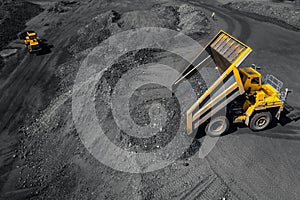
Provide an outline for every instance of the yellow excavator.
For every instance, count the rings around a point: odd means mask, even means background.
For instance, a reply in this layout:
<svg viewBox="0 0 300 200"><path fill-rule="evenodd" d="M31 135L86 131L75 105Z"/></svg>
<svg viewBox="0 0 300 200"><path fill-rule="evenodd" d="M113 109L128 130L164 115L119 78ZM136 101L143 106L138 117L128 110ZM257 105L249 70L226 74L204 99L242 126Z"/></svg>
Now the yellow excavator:
<svg viewBox="0 0 300 200"><path fill-rule="evenodd" d="M41 44L42 40L38 37L36 32L32 31L26 31L22 33L19 36L20 39L24 40L24 43L27 48L29 53L33 53L38 52L41 50Z"/></svg>
<svg viewBox="0 0 300 200"><path fill-rule="evenodd" d="M204 125L206 134L215 137L222 135L229 129L230 123L243 123L250 127L253 131L259 131L268 127L272 121L273 117L280 119L280 115L284 108L285 103L289 90L281 91L283 83L272 75L268 75L263 78L256 65L241 68L240 65L252 51L251 48L229 34L222 30L207 44L196 60L200 60L186 68L181 77L175 81L174 86L180 82L206 63L210 59L221 74L221 75L192 106L186 113L186 128L189 135L201 125ZM204 59L197 59L204 56Z"/></svg>

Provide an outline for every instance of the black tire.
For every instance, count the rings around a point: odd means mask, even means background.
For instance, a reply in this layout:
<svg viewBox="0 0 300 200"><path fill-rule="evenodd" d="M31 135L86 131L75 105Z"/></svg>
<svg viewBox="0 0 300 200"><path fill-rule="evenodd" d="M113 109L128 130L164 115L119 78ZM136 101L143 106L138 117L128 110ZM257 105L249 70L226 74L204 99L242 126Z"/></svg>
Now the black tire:
<svg viewBox="0 0 300 200"><path fill-rule="evenodd" d="M218 137L225 133L227 131L228 131L230 125L228 120L226 116L218 116L220 117L213 118L207 125L205 129L206 134L212 137Z"/></svg>
<svg viewBox="0 0 300 200"><path fill-rule="evenodd" d="M272 120L272 114L269 112L261 112L257 113L251 118L249 127L254 131L259 131L264 129L268 127L270 124Z"/></svg>

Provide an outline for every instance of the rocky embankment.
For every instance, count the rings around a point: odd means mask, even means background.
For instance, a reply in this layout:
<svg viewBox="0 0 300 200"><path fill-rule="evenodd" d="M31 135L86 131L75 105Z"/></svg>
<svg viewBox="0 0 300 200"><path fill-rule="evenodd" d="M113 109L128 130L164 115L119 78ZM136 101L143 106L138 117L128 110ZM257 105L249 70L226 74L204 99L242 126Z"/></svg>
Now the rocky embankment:
<svg viewBox="0 0 300 200"><path fill-rule="evenodd" d="M289 3L278 3L266 1L237 1L235 2L230 2L223 5L224 7L242 12L252 17L257 18L258 16L259 19L281 25L287 28L290 28L294 30L300 30L300 6L297 6L296 2L295 4Z"/></svg>

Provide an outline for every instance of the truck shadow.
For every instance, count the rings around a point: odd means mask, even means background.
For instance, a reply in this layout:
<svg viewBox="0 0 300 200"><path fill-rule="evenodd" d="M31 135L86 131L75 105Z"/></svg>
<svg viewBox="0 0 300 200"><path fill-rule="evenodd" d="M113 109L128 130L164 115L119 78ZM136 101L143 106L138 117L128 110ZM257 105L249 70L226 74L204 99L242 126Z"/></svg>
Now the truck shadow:
<svg viewBox="0 0 300 200"><path fill-rule="evenodd" d="M295 107L295 108L289 105L290 104L285 104L285 108L282 113L281 118L279 122L282 125L280 126L284 126L292 122L295 122L299 120L300 118L300 109Z"/></svg>
<svg viewBox="0 0 300 200"><path fill-rule="evenodd" d="M257 132L251 130L244 124L234 124L230 127L229 131L225 134L223 136L234 133L239 134L246 134L247 133L242 133L237 133L238 129L248 129L247 134L250 134L256 135L264 137L277 138L296 140L300 140L299 127L294 126L290 125L291 126L285 127L285 126L293 122L297 122L300 118L300 109L296 107L293 107L287 104L286 104L284 109L281 114L280 120L274 119L273 117L273 120L269 127L261 131L257 131ZM283 134L281 129L279 134L276 130L273 131L271 130L277 127L278 126L284 127L284 132Z"/></svg>
<svg viewBox="0 0 300 200"><path fill-rule="evenodd" d="M201 146L201 142L199 140L195 139L194 139L188 149L185 150L179 158L179 160L185 160L193 156L197 153Z"/></svg>
<svg viewBox="0 0 300 200"><path fill-rule="evenodd" d="M201 140L199 140L205 136L205 127L204 125L200 125L197 129L197 130L192 133L192 134L188 136L193 138L193 140L191 144L190 144L189 148L186 149L182 154L179 159L180 160L186 160L191 157L195 155L199 150L202 145Z"/></svg>
<svg viewBox="0 0 300 200"><path fill-rule="evenodd" d="M54 45L48 43L47 40L43 40L40 45L41 49L36 55L39 56L50 54L52 51L51 49L54 48Z"/></svg>
<svg viewBox="0 0 300 200"><path fill-rule="evenodd" d="M249 129L246 125L242 123L238 124L232 124L227 132L220 137L223 137L230 134L250 134L260 136L262 137L277 138L293 140L300 140L299 127L297 127L289 126L289 128L284 130L284 133L280 133L271 130L278 126L280 126L279 125L283 127L293 122L299 121L300 117L300 110L299 108L295 108L289 105L285 105L285 109L282 111L280 120L273 120L270 126L266 129L262 131L256 132L253 131ZM200 139L206 136L205 131L205 124L203 124L190 136L195 138L189 148L185 151L179 159L180 160L185 160L191 157L197 153L202 144L201 143ZM240 129L247 129L250 131L240 133L237 131Z"/></svg>

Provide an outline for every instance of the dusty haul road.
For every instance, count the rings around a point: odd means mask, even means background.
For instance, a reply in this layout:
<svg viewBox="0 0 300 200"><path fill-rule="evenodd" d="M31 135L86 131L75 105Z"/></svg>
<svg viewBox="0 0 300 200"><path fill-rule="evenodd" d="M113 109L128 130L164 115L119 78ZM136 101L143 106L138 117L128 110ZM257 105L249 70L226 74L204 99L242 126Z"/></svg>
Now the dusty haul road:
<svg viewBox="0 0 300 200"><path fill-rule="evenodd" d="M15 151L19 143L15 128L22 122L28 109L44 109L43 105L51 100L49 96L55 93L55 79L52 75L59 65L65 62L69 58L64 53L64 48L69 42L65 36L76 30L76 19L71 20L71 24L67 25L63 32L54 32L44 35L55 46L52 53L40 56L27 55L23 60L5 80L1 80L0 96L1 168L1 199L135 199L278 199L299 199L300 193L300 159L299 155L300 135L300 90L299 81L300 67L300 33L275 25L246 17L242 14L222 8L213 3L200 3L196 1L185 1L183 2L201 8L209 14L214 11L217 17L214 27L214 32L222 28L253 48L253 52L244 64L250 64L254 63L262 67L262 74L273 74L284 82L284 86L294 91L288 98L289 113L284 116L281 124L277 124L267 130L256 133L252 132L246 127L239 127L226 136L221 137L216 146L205 159L199 159L197 150L193 149L193 154L186 159L181 159L168 168L145 174L129 174L115 171L101 164L86 153L67 159L66 163L73 163L65 167L51 166L55 175L50 175L50 181L41 186L35 185L37 177L27 180L32 180L27 187L22 187L16 183L26 176L32 175L26 165L20 167L15 164ZM63 157L49 157L49 161L37 167L45 168L55 164L55 158L58 164ZM71 146L72 138L65 141L59 139L58 144ZM45 150L41 146L41 152L49 153L49 149ZM198 142L195 146L199 148L202 144ZM83 16L82 21L90 16ZM75 150L70 147L67 151ZM128 4L127 0L122 6Z"/></svg>
<svg viewBox="0 0 300 200"><path fill-rule="evenodd" d="M293 94L289 96L288 104L292 106L290 115L290 119L282 119L283 125L279 124L275 127L258 133L253 133L247 128L240 128L234 133L221 138L217 146L210 154L207 159L214 171L222 177L228 185L236 185L243 189L247 188L247 193L251 196L257 199L295 199L299 198L299 159L299 148L300 130L299 113L300 105L299 101L300 95L299 83L298 78L300 70L298 66L300 60L299 55L300 45L299 32L287 30L276 25L255 20L232 11L209 6L205 8L215 10L227 25L225 29L231 32L251 47L253 47L252 55L247 59L245 64L258 63L262 68L262 74L273 74L284 82L284 86L294 90ZM295 120L287 124L291 119Z"/></svg>

